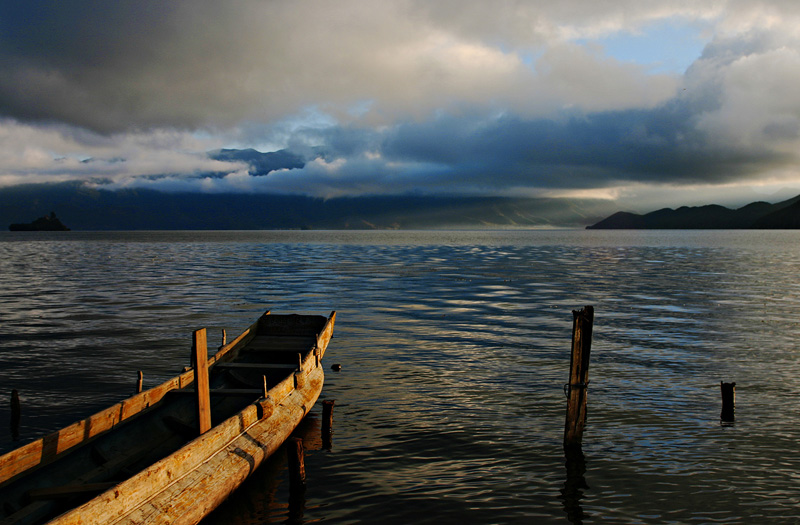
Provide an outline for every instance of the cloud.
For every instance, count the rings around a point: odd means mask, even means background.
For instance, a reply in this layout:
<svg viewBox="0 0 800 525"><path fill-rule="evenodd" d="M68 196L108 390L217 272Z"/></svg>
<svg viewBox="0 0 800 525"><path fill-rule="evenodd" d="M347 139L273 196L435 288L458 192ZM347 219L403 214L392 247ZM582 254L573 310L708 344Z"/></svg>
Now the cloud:
<svg viewBox="0 0 800 525"><path fill-rule="evenodd" d="M96 3L73 0L35 0L0 5L0 167L0 184L79 179L115 187L154 187L170 190L303 193L320 196L404 193L445 194L595 194L607 197L653 188L727 188L737 184L780 184L796 180L800 133L800 4L778 1L719 0L695 5L683 1L561 2L528 1L404 0L365 3L360 0L233 1L189 0ZM663 22L696 24L706 47L685 73L656 74L646 64L624 61L602 45L609 36L642 34ZM272 164L273 156L207 155L225 148L250 148L292 156L294 165Z"/></svg>
<svg viewBox="0 0 800 525"><path fill-rule="evenodd" d="M233 127L243 120L272 120L287 117L313 104L345 120L354 104L371 100L370 110L360 117L386 123L404 117L426 118L440 110L465 105L504 108L533 115L551 111L551 105L577 105L592 110L659 101L670 94L670 82L621 65L607 58L583 53L552 28L584 34L598 30L582 26L567 30L560 19L582 12L577 8L564 15L548 4L504 2L498 6L464 2L454 12L487 26L480 30L464 21L454 25L441 11L446 2L433 7L407 1L369 3L350 0L335 3L311 0L292 2L239 1L223 4L206 0L163 2L152 0L99 4L74 0L36 1L26 5L6 4L0 8L0 60L5 74L0 79L0 112L20 120L64 122L105 133L162 127L194 128L206 126ZM529 53L547 53L540 64L531 64L526 58ZM506 37L505 25L510 22L514 36ZM535 69L540 66L548 71L543 76Z"/></svg>
<svg viewBox="0 0 800 525"><path fill-rule="evenodd" d="M213 142L198 139L189 134L168 130L157 130L144 133L129 133L105 136L64 125L38 126L5 119L0 122L0 186L28 183L60 182L70 180L114 181L119 184L141 177L146 179L171 174L190 177L199 174L233 171L246 168L245 162L220 161L209 158L205 152Z"/></svg>

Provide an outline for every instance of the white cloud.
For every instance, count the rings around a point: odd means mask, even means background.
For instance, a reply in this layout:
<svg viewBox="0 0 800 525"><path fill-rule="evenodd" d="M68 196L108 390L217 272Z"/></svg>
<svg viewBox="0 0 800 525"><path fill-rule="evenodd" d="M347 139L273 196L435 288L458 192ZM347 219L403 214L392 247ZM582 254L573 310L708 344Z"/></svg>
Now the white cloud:
<svg viewBox="0 0 800 525"><path fill-rule="evenodd" d="M145 133L123 133L106 136L76 130L64 125L38 126L5 119L0 121L0 186L24 183L58 182L70 180L106 179L120 183L135 178L175 173L183 175L219 171L227 173L243 166L233 163L210 160L205 154L216 142L199 140L190 134L169 130L155 130Z"/></svg>
<svg viewBox="0 0 800 525"><path fill-rule="evenodd" d="M141 186L202 191L270 191L336 195L417 191L510 193L521 191L556 191L616 195L612 190L636 180L737 182L794 173L800 147L800 4L787 1L716 0L702 3L668 0L537 1L399 0L381 2L300 0L290 2L183 0L168 3L145 0L135 7L111 2L93 7L77 0L64 0L41 20L51 31L36 34L7 7L0 7L0 116L0 185L78 179L108 179L117 187ZM647 67L610 57L597 40L616 34L636 34L662 20L696 22L709 29L709 46L684 76L652 73ZM305 168L251 177L245 165L209 160L204 152L229 145L286 147L310 159ZM619 142L605 144L611 123L595 124L594 116L611 114L625 121L610 133ZM410 133L426 133L416 144L406 137L393 152L392 134L407 125ZM538 120L552 119L554 128L526 137ZM505 133L503 142L483 132L483 127ZM496 125L502 116L521 121L523 125ZM224 176L197 178L205 172L221 172Z"/></svg>

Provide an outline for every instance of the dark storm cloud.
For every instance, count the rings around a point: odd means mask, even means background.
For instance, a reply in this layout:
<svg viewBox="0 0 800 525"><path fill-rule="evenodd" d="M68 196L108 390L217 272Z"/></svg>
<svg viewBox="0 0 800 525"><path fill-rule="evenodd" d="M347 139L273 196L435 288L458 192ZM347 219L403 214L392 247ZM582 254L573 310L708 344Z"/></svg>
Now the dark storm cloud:
<svg viewBox="0 0 800 525"><path fill-rule="evenodd" d="M381 2L305 0L41 1L0 4L0 186L30 181L107 180L117 187L143 186L198 191L275 191L327 196L373 193L529 194L553 190L589 190L649 185L653 187L739 184L749 180L756 184L795 180L800 159L800 41L796 30L800 9L790 2L724 0L713 5L689 5L680 0L649 2L532 1L392 0ZM673 25L700 23L696 61L685 72L657 73L646 63L626 60L604 50L604 37L627 38L666 21ZM241 151L211 156L226 147Z"/></svg>
<svg viewBox="0 0 800 525"><path fill-rule="evenodd" d="M407 123L371 135L367 130L330 129L327 134L315 132L315 139L325 141L318 149L326 152L326 159L351 158L358 152L374 151L387 164L438 166L439 172L433 182L438 189L449 185L453 192L477 186L498 189L508 187L549 188L581 188L600 187L628 182L686 184L716 183L730 181L749 173L754 163L766 165L790 160L786 154L771 151L745 152L711 143L694 126L693 101L676 100L656 109L607 112L581 116L568 116L558 119L527 119L511 115L488 118L476 116L447 116L425 122ZM346 178L347 169L343 167L338 171ZM425 187L427 182L421 177L418 185Z"/></svg>
<svg viewBox="0 0 800 525"><path fill-rule="evenodd" d="M166 35L175 14L169 3L145 0L114 2L88 1L33 0L29 2L3 2L0 6L0 62L4 73L0 78L0 112L24 120L61 121L96 129L118 129L126 124L125 119L135 112L147 110L143 92L137 92L135 84L127 85L129 79L144 72L168 46Z"/></svg>

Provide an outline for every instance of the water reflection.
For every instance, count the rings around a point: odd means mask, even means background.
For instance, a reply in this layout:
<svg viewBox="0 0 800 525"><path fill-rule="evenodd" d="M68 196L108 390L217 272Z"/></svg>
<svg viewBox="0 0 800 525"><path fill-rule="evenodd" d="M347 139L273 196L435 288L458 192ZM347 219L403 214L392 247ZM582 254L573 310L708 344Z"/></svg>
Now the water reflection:
<svg viewBox="0 0 800 525"><path fill-rule="evenodd" d="M335 307L340 317L325 363L343 363L342 373L327 371L323 395L337 399L336 447L308 452L309 485L301 518L306 521L407 523L434 522L443 515L459 521L563 523L565 514L588 523L602 517L614 522L800 521L799 458L794 453L800 440L795 390L787 390L800 372L800 298L798 232L446 232L249 232L143 233L85 234L52 240L2 242L0 305L0 396L18 388L22 404L22 440L68 424L129 394L138 370L145 370L145 389L167 379L188 363L191 330L204 326L236 335L264 310L326 314ZM595 305L591 414L583 447L590 460L591 491L581 485L581 464L562 455L563 379L569 368L571 310L587 304ZM280 470L272 476L256 477L216 523L284 522L289 516L289 489ZM719 426L719 382L738 379L744 387L734 428ZM0 404L0 420L9 421L8 402ZM12 444L3 431L0 446Z"/></svg>
<svg viewBox="0 0 800 525"><path fill-rule="evenodd" d="M565 456L566 480L563 487L560 491L564 509L570 522L574 525L582 525L584 519L588 517L584 512L580 502L584 497L584 491L590 488L585 480L586 466L586 461L580 445L575 445L564 448Z"/></svg>

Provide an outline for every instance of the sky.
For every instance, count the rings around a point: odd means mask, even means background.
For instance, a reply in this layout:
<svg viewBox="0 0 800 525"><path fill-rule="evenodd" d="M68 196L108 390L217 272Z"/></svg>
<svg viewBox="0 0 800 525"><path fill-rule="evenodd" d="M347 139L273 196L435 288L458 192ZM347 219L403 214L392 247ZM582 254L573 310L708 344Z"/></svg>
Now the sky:
<svg viewBox="0 0 800 525"><path fill-rule="evenodd" d="M148 188L165 191L301 194L322 197L407 194L422 195L598 198L644 212L657 207L712 202L731 205L800 194L800 3L793 1L577 0L553 1L491 0L336 0L170 0L30 0L1 3L0 17L0 188L29 183L80 181L97 188ZM304 160L304 166L256 174L242 161L212 153L225 148L283 151Z"/></svg>

